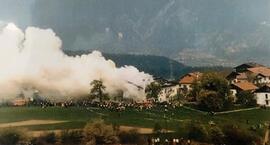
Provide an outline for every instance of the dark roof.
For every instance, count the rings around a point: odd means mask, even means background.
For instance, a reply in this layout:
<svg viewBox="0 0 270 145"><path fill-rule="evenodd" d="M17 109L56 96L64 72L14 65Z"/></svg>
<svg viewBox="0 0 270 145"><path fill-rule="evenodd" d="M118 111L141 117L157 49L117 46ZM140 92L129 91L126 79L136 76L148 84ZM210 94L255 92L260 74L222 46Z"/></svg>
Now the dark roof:
<svg viewBox="0 0 270 145"><path fill-rule="evenodd" d="M270 93L270 86L268 85L266 85L260 88L255 91L256 93L260 93L265 92Z"/></svg>
<svg viewBox="0 0 270 145"><path fill-rule="evenodd" d="M247 77L246 73L245 73L232 72L225 78L229 80L234 79L247 79Z"/></svg>
<svg viewBox="0 0 270 145"><path fill-rule="evenodd" d="M162 84L161 85L162 88L170 87L175 86L180 84L176 81L168 81Z"/></svg>
<svg viewBox="0 0 270 145"><path fill-rule="evenodd" d="M250 63L245 63L235 67L235 68L239 68L243 67L247 68L260 67L265 67L263 65L253 62L248 62Z"/></svg>
<svg viewBox="0 0 270 145"><path fill-rule="evenodd" d="M164 84L174 84L175 85L179 84L178 81L174 80L168 80L164 78L160 77L154 77L154 81L155 81L163 85Z"/></svg>
<svg viewBox="0 0 270 145"><path fill-rule="evenodd" d="M234 72L232 72L228 75L225 77L228 79L235 78L238 74L239 73L232 71Z"/></svg>
<svg viewBox="0 0 270 145"><path fill-rule="evenodd" d="M179 84L165 84L160 87L165 88L172 87L177 85Z"/></svg>

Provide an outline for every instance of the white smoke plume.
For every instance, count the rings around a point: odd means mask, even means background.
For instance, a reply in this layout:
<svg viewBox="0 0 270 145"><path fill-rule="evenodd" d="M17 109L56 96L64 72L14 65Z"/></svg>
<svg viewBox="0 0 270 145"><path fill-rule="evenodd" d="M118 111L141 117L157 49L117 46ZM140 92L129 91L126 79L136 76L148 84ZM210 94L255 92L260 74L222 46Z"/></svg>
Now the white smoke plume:
<svg viewBox="0 0 270 145"><path fill-rule="evenodd" d="M101 79L106 87L108 93L113 94L121 89L123 91L125 97L132 97L137 100L145 98L144 90L137 87L136 85L144 87L153 80L151 75L141 72L133 66L126 66L119 68L116 67L113 61L105 59L100 52L96 51L89 54L75 57L67 56L61 49L62 43L59 37L50 29L46 29L46 30L33 27L28 27L24 32L11 22L0 31L0 100L12 99L22 92L33 92L38 89L40 95L48 98L52 100L60 100L78 97L89 94L90 90L90 81L97 79Z"/></svg>

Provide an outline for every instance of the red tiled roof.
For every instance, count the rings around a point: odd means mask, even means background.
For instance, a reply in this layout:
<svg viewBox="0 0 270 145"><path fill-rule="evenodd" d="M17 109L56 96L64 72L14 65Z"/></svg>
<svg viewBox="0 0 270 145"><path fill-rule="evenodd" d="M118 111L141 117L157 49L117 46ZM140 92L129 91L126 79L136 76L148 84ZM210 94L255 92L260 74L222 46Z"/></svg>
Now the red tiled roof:
<svg viewBox="0 0 270 145"><path fill-rule="evenodd" d="M266 67L256 67L254 68L248 68L249 71L257 75L260 74L264 76L268 76L266 77L270 76L270 69Z"/></svg>
<svg viewBox="0 0 270 145"><path fill-rule="evenodd" d="M234 86L244 91L255 90L259 88L252 83L248 82L238 82L240 83L231 84Z"/></svg>
<svg viewBox="0 0 270 145"><path fill-rule="evenodd" d="M199 79L202 75L202 73L198 72L195 72L187 74L180 79L179 83L182 84L190 84L194 83L195 80Z"/></svg>

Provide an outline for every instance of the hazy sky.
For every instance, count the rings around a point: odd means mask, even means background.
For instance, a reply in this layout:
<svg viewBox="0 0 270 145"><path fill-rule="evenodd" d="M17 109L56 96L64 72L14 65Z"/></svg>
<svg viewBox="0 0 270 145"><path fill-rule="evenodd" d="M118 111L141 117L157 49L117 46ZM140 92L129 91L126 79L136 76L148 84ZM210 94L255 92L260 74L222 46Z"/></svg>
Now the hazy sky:
<svg viewBox="0 0 270 145"><path fill-rule="evenodd" d="M26 26L31 24L31 5L33 4L34 0L0 0L0 21L9 22L13 22L21 26L22 27L26 27Z"/></svg>

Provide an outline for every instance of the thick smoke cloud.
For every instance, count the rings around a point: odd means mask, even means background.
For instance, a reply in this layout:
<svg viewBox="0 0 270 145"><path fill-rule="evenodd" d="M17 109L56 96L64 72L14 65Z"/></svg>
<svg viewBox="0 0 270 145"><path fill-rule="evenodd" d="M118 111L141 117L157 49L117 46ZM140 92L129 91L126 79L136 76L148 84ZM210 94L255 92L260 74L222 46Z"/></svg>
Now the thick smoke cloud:
<svg viewBox="0 0 270 145"><path fill-rule="evenodd" d="M21 93L30 94L35 91L39 91L40 95L53 100L61 100L83 96L88 94L90 90L90 81L97 79L101 79L106 87L107 93L114 94L120 91L123 91L125 97L132 97L135 99L144 99L145 95L143 89L139 89L136 85L144 87L153 80L150 75L141 72L132 66L125 66L117 69L113 61L105 59L100 52L96 51L86 55L72 57L64 54L61 49L62 42L51 29L46 29L46 30L33 27L28 27L24 32L15 25L11 23L1 29L0 36L0 100L12 99Z"/></svg>

